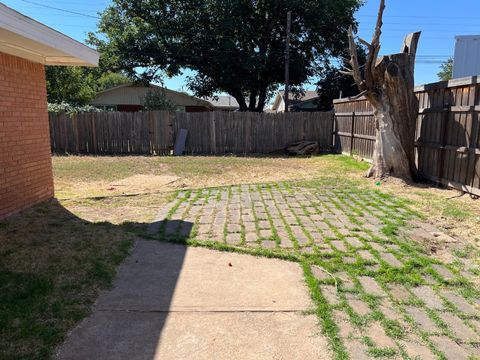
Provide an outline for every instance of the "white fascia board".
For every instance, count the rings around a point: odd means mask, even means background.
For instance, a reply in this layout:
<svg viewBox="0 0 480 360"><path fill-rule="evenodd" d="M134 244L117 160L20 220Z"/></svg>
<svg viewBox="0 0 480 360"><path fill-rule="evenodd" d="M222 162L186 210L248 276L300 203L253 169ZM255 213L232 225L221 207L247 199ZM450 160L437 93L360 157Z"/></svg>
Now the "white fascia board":
<svg viewBox="0 0 480 360"><path fill-rule="evenodd" d="M0 2L0 48L2 52L25 58L35 62L40 62L47 65L68 65L91 66L98 66L99 55L96 51L81 43L10 8ZM39 61L41 57L44 61Z"/></svg>

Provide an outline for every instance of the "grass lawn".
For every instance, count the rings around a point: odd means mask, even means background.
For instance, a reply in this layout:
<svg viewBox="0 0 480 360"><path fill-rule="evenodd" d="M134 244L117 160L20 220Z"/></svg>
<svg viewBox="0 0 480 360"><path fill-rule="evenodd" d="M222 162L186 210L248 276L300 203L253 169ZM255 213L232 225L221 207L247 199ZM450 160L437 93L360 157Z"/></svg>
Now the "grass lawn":
<svg viewBox="0 0 480 360"><path fill-rule="evenodd" d="M367 189L379 189L384 192L409 200L411 207L419 212L429 221L452 235L473 242L480 242L480 201L474 201L467 195L462 195L454 190L447 190L421 184L410 186L394 181L383 182L379 186L374 182L362 177L369 165L346 156L326 155L309 158L257 157L135 157L54 156L53 160L55 179L56 196L63 205L87 220L120 223L124 221L147 222L154 218L158 205L166 201L166 194L179 189L212 187L237 184L275 182L285 180L318 179L325 183L343 184L347 187L353 185ZM140 174L145 175L139 183L135 177Z"/></svg>
<svg viewBox="0 0 480 360"><path fill-rule="evenodd" d="M147 236L144 230L164 205L177 201L179 209L196 197L206 196L200 189L207 189L205 194L218 193L220 189L238 189L237 185L246 184L255 188L259 183L274 191L276 186L306 189L320 191L334 187L338 198L332 202L343 209L351 193L366 196L363 203L368 203L368 194L383 194L426 221L459 238L455 244L439 244L436 257L423 264L418 249L405 248L396 236L397 221L407 221L403 214L397 214L386 206L384 220L392 219L382 230L386 240L379 241L382 245L395 244L401 249L415 252L397 254L401 259L411 255L413 261L407 264L412 273L382 272L374 277L381 285L396 275L409 286L417 285L417 273L423 276L437 260L454 252L456 259L475 259L480 239L480 202L472 200L467 196L457 197L458 192L422 186L409 187L394 181L377 184L361 177L369 165L344 156L327 155L310 158L174 157L126 157L54 156L53 161L57 200L34 207L0 223L0 359L47 359L72 327L87 314L99 291L110 286L117 265L124 259L138 233ZM333 321L333 311L340 310L355 319L346 302L349 293L359 293L369 306L375 306L376 300L363 293L357 282L358 275L374 276L372 272L356 273L354 263L343 262L343 257L352 257L353 249L346 256L333 248L333 254L326 257L303 253L298 245L290 252L277 247L273 249L256 248L210 243L212 247L279 257L301 262L324 328L341 357L346 350L338 338L338 327ZM357 291L344 291L341 305L330 308L317 285L332 285L332 279L319 282L311 273L313 264L332 270L332 266L340 266L344 273L352 274ZM354 257L362 272L371 264ZM377 206L382 198L374 198L371 206ZM465 285L465 296L475 294ZM278 233L270 240L279 245ZM288 235L295 244L295 234L287 231ZM398 329L392 322L391 331ZM373 348L379 354L385 350ZM377 321L385 320L378 314ZM357 318L359 324L366 319Z"/></svg>

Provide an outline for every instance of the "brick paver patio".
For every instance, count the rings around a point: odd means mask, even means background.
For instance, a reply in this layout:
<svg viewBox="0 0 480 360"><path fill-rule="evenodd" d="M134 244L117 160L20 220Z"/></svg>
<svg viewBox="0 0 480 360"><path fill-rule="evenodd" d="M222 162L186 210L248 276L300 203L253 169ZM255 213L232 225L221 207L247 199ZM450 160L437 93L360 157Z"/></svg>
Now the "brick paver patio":
<svg viewBox="0 0 480 360"><path fill-rule="evenodd" d="M466 359L480 355L480 301L473 280L479 269L461 257L453 264L443 264L426 254L418 243L406 236L408 224L416 223L415 216L403 202L376 191L322 187L299 183L279 183L275 184L247 185L180 192L159 214L156 222L151 229L160 239L210 246L221 246L255 254L283 257L304 264L306 280L313 279L315 285L310 289L318 307L318 313L324 328L339 358L366 359L377 357L415 359Z"/></svg>

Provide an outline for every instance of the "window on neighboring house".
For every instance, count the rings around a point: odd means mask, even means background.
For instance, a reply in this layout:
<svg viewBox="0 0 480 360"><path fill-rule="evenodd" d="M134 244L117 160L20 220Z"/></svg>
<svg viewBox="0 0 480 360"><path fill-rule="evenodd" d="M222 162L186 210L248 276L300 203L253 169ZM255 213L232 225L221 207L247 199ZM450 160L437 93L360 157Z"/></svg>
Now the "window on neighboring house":
<svg viewBox="0 0 480 360"><path fill-rule="evenodd" d="M117 111L117 106L115 105L96 105L95 107L103 111Z"/></svg>

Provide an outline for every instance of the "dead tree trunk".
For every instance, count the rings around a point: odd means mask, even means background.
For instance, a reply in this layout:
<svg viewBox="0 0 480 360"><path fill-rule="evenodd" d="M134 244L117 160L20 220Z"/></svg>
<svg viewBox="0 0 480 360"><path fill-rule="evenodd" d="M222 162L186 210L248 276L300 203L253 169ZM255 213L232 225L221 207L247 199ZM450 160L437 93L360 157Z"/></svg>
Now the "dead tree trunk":
<svg viewBox="0 0 480 360"><path fill-rule="evenodd" d="M416 168L414 143L416 120L418 109L418 102L414 92L414 68L416 51L420 33L412 33L406 37L400 53L378 58L383 13L385 6L385 0L381 0L375 32L371 43L358 39L369 49L363 77L358 62L357 52L352 29L349 32L350 54L350 62L352 69L345 73L353 76L361 92L369 101L373 107L376 127L376 139L372 165L366 175L369 177L382 178L389 176L393 176L411 180L416 178L417 172Z"/></svg>

